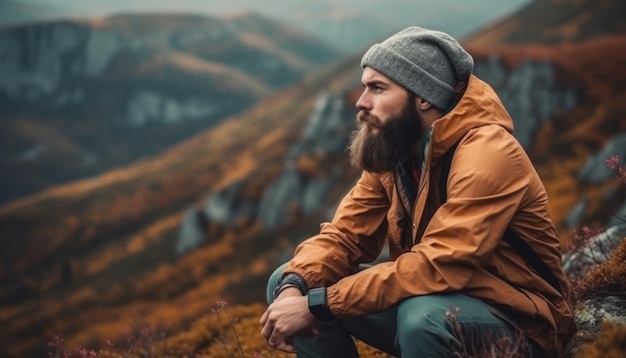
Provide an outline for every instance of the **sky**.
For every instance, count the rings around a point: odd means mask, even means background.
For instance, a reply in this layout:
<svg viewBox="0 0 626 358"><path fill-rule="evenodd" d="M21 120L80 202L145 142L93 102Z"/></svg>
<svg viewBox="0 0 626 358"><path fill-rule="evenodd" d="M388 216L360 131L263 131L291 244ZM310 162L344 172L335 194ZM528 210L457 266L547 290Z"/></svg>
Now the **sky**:
<svg viewBox="0 0 626 358"><path fill-rule="evenodd" d="M0 27L25 23L65 18L92 18L124 13L178 13L206 15L220 17L225 15L247 11L253 11L300 29L346 51L356 51L378 39L383 38L406 27L415 25L446 32L458 39L462 39L486 25L513 12L531 1L531 0L389 0L0 0Z"/></svg>
<svg viewBox="0 0 626 358"><path fill-rule="evenodd" d="M487 12L496 16L508 13L531 0L440 0L436 1L428 0L242 0L76 0L0 0L0 24L11 24L26 20L28 21L59 17L83 17L102 16L124 12L154 12L158 11L212 14L216 15L251 9L268 14L275 14L277 18L285 17L300 5L316 6L322 9L332 4L333 7L340 6L357 11L377 12L382 16L395 17L402 21L413 18L417 21L429 16L445 15L440 12L466 13L468 22L473 17L478 17ZM394 12L394 7L405 11Z"/></svg>

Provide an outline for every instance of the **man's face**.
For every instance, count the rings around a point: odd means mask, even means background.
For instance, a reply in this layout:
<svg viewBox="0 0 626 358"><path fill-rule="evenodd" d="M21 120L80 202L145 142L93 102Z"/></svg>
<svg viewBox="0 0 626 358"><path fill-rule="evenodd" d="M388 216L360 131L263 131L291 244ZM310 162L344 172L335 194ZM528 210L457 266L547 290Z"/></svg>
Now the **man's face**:
<svg viewBox="0 0 626 358"><path fill-rule="evenodd" d="M415 106L415 96L411 94L405 89L376 70L366 67L363 72L362 81L365 89L357 102L357 107L360 111L357 116L358 125L352 134L350 148L350 157L352 165L360 169L375 172L384 172L392 170L396 165L409 156L413 146L421 137L423 132L421 120Z"/></svg>

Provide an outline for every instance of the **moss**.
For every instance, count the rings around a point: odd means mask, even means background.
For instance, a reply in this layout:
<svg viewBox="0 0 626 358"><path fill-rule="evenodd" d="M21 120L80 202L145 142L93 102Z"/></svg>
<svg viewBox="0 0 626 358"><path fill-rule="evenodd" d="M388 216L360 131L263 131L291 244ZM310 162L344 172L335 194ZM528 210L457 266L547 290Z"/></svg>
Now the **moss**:
<svg viewBox="0 0 626 358"><path fill-rule="evenodd" d="M604 324L602 331L595 339L594 342L583 346L580 351L576 356L582 358L621 358L626 356L626 326L620 326L616 325Z"/></svg>

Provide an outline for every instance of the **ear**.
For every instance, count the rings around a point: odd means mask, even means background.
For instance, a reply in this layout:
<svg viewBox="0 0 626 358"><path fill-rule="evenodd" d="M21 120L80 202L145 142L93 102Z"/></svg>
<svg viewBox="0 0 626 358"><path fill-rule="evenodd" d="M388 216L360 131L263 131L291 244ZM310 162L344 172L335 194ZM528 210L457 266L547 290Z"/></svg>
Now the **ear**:
<svg viewBox="0 0 626 358"><path fill-rule="evenodd" d="M429 102L422 98L416 96L415 99L415 103L416 109L420 110L421 111L425 111L429 110L432 106Z"/></svg>

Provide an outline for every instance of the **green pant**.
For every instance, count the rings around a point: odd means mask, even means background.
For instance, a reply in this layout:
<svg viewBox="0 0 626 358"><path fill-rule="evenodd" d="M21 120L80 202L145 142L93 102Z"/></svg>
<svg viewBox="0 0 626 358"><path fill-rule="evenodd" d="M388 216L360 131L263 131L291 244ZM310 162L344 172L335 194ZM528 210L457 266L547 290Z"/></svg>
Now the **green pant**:
<svg viewBox="0 0 626 358"><path fill-rule="evenodd" d="M344 318L320 327L320 336L316 338L294 337L298 357L359 357L350 337L352 336L376 348L394 356L409 357L423 357L484 356L504 356L507 349L512 349L516 344L526 345L526 357L542 357L543 353L534 343L527 341L515 327L515 322L496 309L480 300L460 293L443 293L407 298L386 311L361 316ZM286 264L278 268L271 276L268 283L267 292L268 304L273 300L273 290L278 283ZM497 349L495 355L480 354Z"/></svg>

